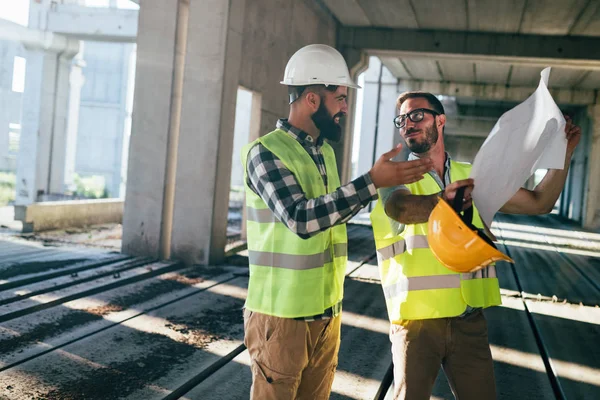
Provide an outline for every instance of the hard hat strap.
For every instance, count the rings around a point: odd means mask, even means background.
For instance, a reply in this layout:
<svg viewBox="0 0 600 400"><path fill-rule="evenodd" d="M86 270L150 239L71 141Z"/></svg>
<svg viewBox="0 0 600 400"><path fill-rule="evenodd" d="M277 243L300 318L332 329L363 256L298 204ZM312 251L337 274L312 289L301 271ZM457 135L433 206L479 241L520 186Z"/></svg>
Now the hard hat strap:
<svg viewBox="0 0 600 400"><path fill-rule="evenodd" d="M453 208L456 212L460 216L464 223L472 229L477 229L472 225L473 215L473 208L472 206L465 210L461 216L461 211L463 207L464 199L465 187L463 186L458 189L455 196L453 204Z"/></svg>
<svg viewBox="0 0 600 400"><path fill-rule="evenodd" d="M299 98L300 98L306 88L306 86L288 86L289 104L291 104Z"/></svg>
<svg viewBox="0 0 600 400"><path fill-rule="evenodd" d="M484 230L479 229L472 224L473 216L473 206L469 207L470 208L464 210L463 214L461 216L461 211L464 199L465 186L458 188L453 204L453 208L461 218L464 223L471 229L475 231L478 235L490 245L495 248L497 248L493 241L482 231Z"/></svg>

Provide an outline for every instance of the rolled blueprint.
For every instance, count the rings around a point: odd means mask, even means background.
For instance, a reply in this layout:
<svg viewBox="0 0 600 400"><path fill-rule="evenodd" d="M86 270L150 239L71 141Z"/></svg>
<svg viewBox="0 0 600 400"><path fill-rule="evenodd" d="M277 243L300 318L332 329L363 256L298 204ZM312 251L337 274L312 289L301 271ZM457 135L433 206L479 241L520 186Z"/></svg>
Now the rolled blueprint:
<svg viewBox="0 0 600 400"><path fill-rule="evenodd" d="M497 122L475 157L470 177L474 179L473 199L485 224L489 227L495 214L519 190L536 169L563 169L567 142L564 130L566 123L562 113L554 101L548 89L548 81L551 68L547 67L542 71L539 85L535 92L526 100L502 115Z"/></svg>

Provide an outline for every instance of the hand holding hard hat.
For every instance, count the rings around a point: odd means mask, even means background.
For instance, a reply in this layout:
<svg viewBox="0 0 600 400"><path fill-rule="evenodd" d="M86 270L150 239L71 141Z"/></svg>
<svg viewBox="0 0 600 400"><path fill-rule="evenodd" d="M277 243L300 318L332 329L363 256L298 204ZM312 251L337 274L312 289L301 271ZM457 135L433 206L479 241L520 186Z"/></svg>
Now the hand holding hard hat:
<svg viewBox="0 0 600 400"><path fill-rule="evenodd" d="M459 214L463 208L465 187L461 186L456 192L452 207L442 197L430 214L428 222L428 240L430 248L437 259L448 268L456 272L464 273L473 272L483 268L496 261L514 262L511 258L500 252L483 231L472 225L473 209L472 205L465 209L463 215Z"/></svg>

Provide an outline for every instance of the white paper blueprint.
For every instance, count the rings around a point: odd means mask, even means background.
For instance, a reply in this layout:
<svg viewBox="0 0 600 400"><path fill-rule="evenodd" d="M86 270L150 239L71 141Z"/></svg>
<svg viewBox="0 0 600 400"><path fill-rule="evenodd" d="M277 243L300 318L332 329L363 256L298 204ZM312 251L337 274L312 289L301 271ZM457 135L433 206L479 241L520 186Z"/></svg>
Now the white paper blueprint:
<svg viewBox="0 0 600 400"><path fill-rule="evenodd" d="M475 157L471 173L475 186L472 196L483 221L489 226L495 214L524 184L536 169L562 169L564 165L567 141L564 131L566 121L547 88L551 67L542 70L539 85L535 92L526 100L501 116Z"/></svg>

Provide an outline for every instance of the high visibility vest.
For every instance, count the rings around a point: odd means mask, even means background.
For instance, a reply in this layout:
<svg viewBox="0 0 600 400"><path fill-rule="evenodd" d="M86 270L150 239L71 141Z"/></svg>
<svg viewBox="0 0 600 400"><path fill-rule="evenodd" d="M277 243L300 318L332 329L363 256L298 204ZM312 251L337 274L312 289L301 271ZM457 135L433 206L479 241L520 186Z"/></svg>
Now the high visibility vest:
<svg viewBox="0 0 600 400"><path fill-rule="evenodd" d="M428 223L406 225L404 231L397 235L393 230L380 198L371 215L371 219L375 238L380 275L389 316L391 323L397 323L403 320L412 320L451 317L461 315L468 306L483 308L501 304L499 285L494 264L473 273L457 273L447 268L437 260L429 248L427 239ZM430 174L426 174L424 178L415 183L406 185L413 195L428 195L439 193L442 189ZM468 164L451 161L450 173L452 182L468 178L472 166ZM478 212L474 206L473 224L479 228L484 227Z"/></svg>
<svg viewBox="0 0 600 400"><path fill-rule="evenodd" d="M245 307L252 311L280 317L289 318L312 316L322 314L325 310L341 301L343 297L343 286L347 261L347 236L345 224L338 225L317 234L307 239L301 239L276 218L265 202L248 186L246 166L249 149L259 142L279 158L292 173L308 199L319 197L335 190L340 186L334 152L330 145L325 142L321 147L325 161L328 183L326 188L317 165L299 142L282 130L277 129L245 147L242 151L242 160L245 172L247 223L247 235L250 275L247 297Z"/></svg>

